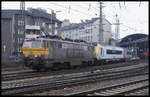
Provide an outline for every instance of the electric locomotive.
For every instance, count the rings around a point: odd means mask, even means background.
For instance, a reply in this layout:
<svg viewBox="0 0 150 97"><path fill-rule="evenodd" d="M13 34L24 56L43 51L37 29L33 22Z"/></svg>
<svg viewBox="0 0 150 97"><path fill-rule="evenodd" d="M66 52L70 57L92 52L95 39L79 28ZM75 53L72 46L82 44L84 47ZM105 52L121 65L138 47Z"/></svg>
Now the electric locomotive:
<svg viewBox="0 0 150 97"><path fill-rule="evenodd" d="M57 39L41 38L38 38L34 39L25 39L22 49L24 62L26 66L36 70L39 71L44 71L50 69L65 68L69 68L70 66L74 66L84 64L93 64L94 60L93 52L94 48L95 47L91 44L89 44L81 42L74 42L62 40Z"/></svg>
<svg viewBox="0 0 150 97"><path fill-rule="evenodd" d="M131 53L126 49L121 47L112 46L104 45L97 44L97 46L95 48L94 55L96 59L96 61L98 61L100 63L111 61L126 61L131 59L132 57Z"/></svg>

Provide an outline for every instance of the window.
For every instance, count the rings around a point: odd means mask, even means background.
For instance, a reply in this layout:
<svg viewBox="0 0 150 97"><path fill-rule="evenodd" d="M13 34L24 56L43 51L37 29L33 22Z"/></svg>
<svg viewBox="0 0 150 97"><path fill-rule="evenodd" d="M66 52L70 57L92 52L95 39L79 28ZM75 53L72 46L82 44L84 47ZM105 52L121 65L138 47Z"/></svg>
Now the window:
<svg viewBox="0 0 150 97"><path fill-rule="evenodd" d="M18 20L18 26L23 25L24 25L24 21L20 20Z"/></svg>
<svg viewBox="0 0 150 97"><path fill-rule="evenodd" d="M23 43L23 38L20 38L20 43Z"/></svg>
<svg viewBox="0 0 150 97"><path fill-rule="evenodd" d="M89 46L88 49L89 50L93 51L93 50L92 46Z"/></svg>
<svg viewBox="0 0 150 97"><path fill-rule="evenodd" d="M42 26L45 27L45 23L43 21Z"/></svg>
<svg viewBox="0 0 150 97"><path fill-rule="evenodd" d="M35 48L40 47L40 43L41 43L40 41L32 41L32 47ZM42 43L41 46L44 47L44 43L42 41Z"/></svg>
<svg viewBox="0 0 150 97"><path fill-rule="evenodd" d="M32 43L32 41L25 41L23 45L24 48L30 48Z"/></svg>
<svg viewBox="0 0 150 97"><path fill-rule="evenodd" d="M52 26L49 24L49 28L50 30Z"/></svg>
<svg viewBox="0 0 150 97"><path fill-rule="evenodd" d="M21 48L18 48L18 52L21 52Z"/></svg>
<svg viewBox="0 0 150 97"><path fill-rule="evenodd" d="M107 50L107 54L122 54L122 51L116 50Z"/></svg>
<svg viewBox="0 0 150 97"><path fill-rule="evenodd" d="M18 34L24 34L22 30L20 29L18 29Z"/></svg>

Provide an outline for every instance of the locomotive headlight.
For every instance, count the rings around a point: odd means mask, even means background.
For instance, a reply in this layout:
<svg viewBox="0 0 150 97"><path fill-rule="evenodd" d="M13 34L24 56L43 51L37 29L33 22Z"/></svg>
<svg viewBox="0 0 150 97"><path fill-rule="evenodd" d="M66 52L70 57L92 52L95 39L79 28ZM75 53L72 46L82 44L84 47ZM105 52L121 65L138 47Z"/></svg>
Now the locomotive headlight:
<svg viewBox="0 0 150 97"><path fill-rule="evenodd" d="M34 55L34 57L40 57L42 55Z"/></svg>
<svg viewBox="0 0 150 97"><path fill-rule="evenodd" d="M34 57L37 57L39 55L34 55Z"/></svg>
<svg viewBox="0 0 150 97"><path fill-rule="evenodd" d="M26 54L23 56L27 57L30 56Z"/></svg>

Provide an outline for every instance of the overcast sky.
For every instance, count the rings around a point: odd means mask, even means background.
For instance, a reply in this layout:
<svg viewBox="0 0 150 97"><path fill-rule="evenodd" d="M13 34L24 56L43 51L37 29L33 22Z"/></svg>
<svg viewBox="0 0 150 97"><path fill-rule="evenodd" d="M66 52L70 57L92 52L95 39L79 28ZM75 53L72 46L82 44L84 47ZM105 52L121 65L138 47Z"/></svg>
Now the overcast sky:
<svg viewBox="0 0 150 97"><path fill-rule="evenodd" d="M120 38L122 38L130 34L141 33L150 35L149 34L148 29L148 24L149 19L148 16L149 8L148 10L149 5L148 4L150 3L145 1L140 3L139 1L135 2L126 2L128 1L122 2L116 2L104 1L103 4L103 14L107 17L105 18L113 24L114 22L115 24L115 16L117 13L121 24L120 27ZM57 18L62 21L65 19L69 19L71 23L78 23L82 21L80 20L92 19L90 18L98 17L99 15L99 3L95 1L95 2L73 2L74 1L66 2L57 2L52 1L48 2L41 2L39 1L35 2L31 1L33 2L25 2L25 7L26 9L30 7L35 8L39 8L46 9L48 13L51 13L51 9L55 10L54 11L54 12L58 11L62 11L56 14ZM20 2L16 1L10 2L9 1L5 2L4 1L0 4L2 4L2 9L20 9ZM112 25L112 32L114 32L115 27L116 26Z"/></svg>

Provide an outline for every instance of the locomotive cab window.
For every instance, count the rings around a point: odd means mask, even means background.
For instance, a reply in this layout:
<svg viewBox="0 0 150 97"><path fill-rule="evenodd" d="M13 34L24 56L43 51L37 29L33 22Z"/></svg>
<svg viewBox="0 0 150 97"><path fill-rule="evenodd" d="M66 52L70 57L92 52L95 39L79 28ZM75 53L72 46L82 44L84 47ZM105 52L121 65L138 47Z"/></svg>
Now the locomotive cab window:
<svg viewBox="0 0 150 97"><path fill-rule="evenodd" d="M32 41L32 48L39 48L41 43L41 41Z"/></svg>
<svg viewBox="0 0 150 97"><path fill-rule="evenodd" d="M32 44L32 41L25 41L23 45L24 48L30 48Z"/></svg>

